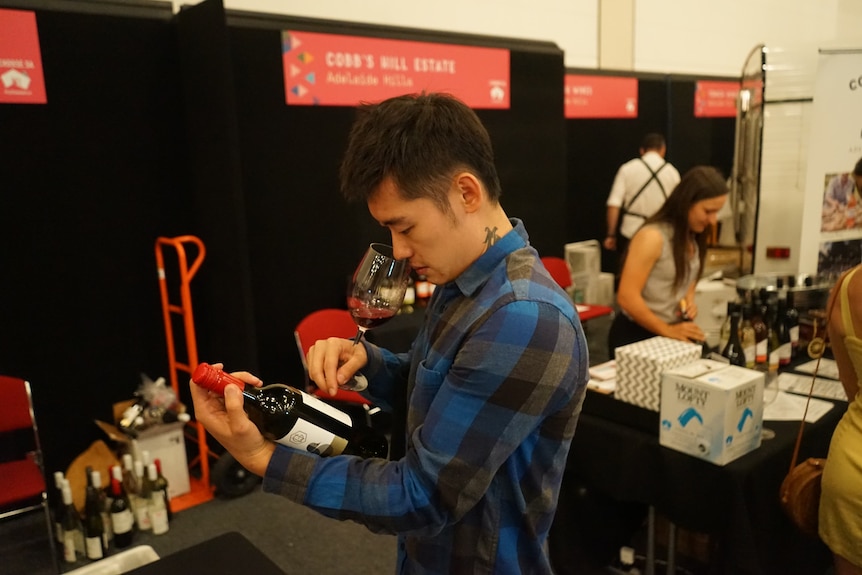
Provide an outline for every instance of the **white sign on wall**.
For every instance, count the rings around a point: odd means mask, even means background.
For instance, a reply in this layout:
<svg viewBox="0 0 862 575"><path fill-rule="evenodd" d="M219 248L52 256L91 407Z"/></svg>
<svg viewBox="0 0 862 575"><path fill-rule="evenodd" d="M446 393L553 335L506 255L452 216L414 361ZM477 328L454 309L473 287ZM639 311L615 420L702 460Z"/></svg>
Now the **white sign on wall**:
<svg viewBox="0 0 862 575"><path fill-rule="evenodd" d="M799 267L804 270L817 270L818 274L837 274L862 261L862 195L853 175L854 167L862 158L862 49L820 51L815 85L807 163Z"/></svg>

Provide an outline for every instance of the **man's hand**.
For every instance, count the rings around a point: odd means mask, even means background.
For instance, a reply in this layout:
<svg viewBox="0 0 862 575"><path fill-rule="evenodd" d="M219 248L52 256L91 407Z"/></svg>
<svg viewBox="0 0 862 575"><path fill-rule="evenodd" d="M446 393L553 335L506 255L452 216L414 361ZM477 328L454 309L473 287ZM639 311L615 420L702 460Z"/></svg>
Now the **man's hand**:
<svg viewBox="0 0 862 575"><path fill-rule="evenodd" d="M256 426L249 419L243 408L243 396L241 391L235 384L226 385L224 398L190 381L190 388L196 418L218 442L234 456L241 465L251 472L261 476L265 473L270 458L275 448L274 443L264 438ZM263 381L248 372L235 372L231 374L240 379L248 385L260 387ZM222 364L217 363L212 365L218 369L223 368Z"/></svg>
<svg viewBox="0 0 862 575"><path fill-rule="evenodd" d="M325 340L319 340L309 349L306 359L310 379L316 383L319 388L333 397L339 386L348 382L354 374L367 364L368 358L364 345L360 344L354 345L352 340L332 337Z"/></svg>
<svg viewBox="0 0 862 575"><path fill-rule="evenodd" d="M616 250L616 236L607 236L603 241L603 247L606 249L611 251Z"/></svg>

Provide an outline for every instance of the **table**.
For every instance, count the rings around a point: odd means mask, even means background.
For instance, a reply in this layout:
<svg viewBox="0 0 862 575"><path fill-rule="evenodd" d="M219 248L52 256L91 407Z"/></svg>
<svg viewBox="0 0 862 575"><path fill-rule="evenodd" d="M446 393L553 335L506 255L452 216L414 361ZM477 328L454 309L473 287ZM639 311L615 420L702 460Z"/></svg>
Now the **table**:
<svg viewBox="0 0 862 575"><path fill-rule="evenodd" d="M560 508L552 530L552 537L579 529L589 529L595 517L579 517L563 501L571 501L571 491L587 488L619 501L640 503L651 506L679 527L709 534L718 542L718 560L710 572L736 575L807 574L824 572L830 563L830 556L824 544L801 535L783 514L778 500L779 486L788 469L799 424L793 421L766 421L765 426L777 432L775 438L763 442L761 447L724 466L718 466L658 444L659 414L615 399L610 396L588 390L568 460ZM809 456L826 456L832 432L846 409L846 402L835 402L835 407L816 423L806 425L799 461Z"/></svg>
<svg viewBox="0 0 862 575"><path fill-rule="evenodd" d="M191 573L205 573L209 575L233 575L243 573L258 575L287 575L245 537L237 532L229 532L164 557L158 560L127 572L127 575L187 575Z"/></svg>

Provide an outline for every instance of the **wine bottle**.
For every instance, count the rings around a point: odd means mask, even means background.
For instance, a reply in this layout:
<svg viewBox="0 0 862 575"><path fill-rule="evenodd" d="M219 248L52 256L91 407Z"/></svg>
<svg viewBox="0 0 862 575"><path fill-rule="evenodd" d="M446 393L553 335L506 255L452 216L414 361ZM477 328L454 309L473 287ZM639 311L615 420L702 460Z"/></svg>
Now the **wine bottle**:
<svg viewBox="0 0 862 575"><path fill-rule="evenodd" d="M792 359L792 345L789 331L785 320L787 304L786 298L779 297L777 304L777 312L775 316L775 332L777 333L778 345L779 345L778 352L779 366L781 367L789 365Z"/></svg>
<svg viewBox="0 0 862 575"><path fill-rule="evenodd" d="M162 472L160 459L158 457L153 461L156 467L157 475L154 488L162 492L164 497L166 508L168 521L172 521L172 511L170 505L169 483Z"/></svg>
<svg viewBox="0 0 862 575"><path fill-rule="evenodd" d="M750 302L743 304L742 310L742 322L740 328L740 337L746 361L746 368L750 369L754 369L756 365L755 339L755 335L751 320L752 316L752 308Z"/></svg>
<svg viewBox="0 0 862 575"><path fill-rule="evenodd" d="M123 488L122 477L122 472L119 466L114 466L112 470L111 485L113 498L111 504L110 511L112 526L114 534L114 546L118 548L125 548L131 545L133 537L134 520L128 498Z"/></svg>
<svg viewBox="0 0 862 575"><path fill-rule="evenodd" d="M150 463L147 467L147 481L152 486L148 500L148 511L153 534L158 535L168 532L169 528L166 504L163 491L156 487L156 483L158 475L155 463Z"/></svg>
<svg viewBox="0 0 862 575"><path fill-rule="evenodd" d="M722 352L722 356L728 358L731 364L736 366L745 367L746 361L739 334L740 312L738 304L733 304L728 306L731 324L730 325L727 343Z"/></svg>
<svg viewBox="0 0 862 575"><path fill-rule="evenodd" d="M113 538L113 532L110 517L110 502L108 498L109 492L103 485L101 472L97 471L92 471L92 482L98 493L99 507L101 511L104 527L104 545L106 550L109 549Z"/></svg>
<svg viewBox="0 0 862 575"><path fill-rule="evenodd" d="M138 529L142 531L148 531L152 530L152 525L149 513L149 502L152 489L152 484L144 470L143 462L140 460L134 460L134 472L139 482L139 486L134 507L134 511L135 521Z"/></svg>
<svg viewBox="0 0 862 575"><path fill-rule="evenodd" d="M78 540L82 541L81 546L83 548L83 532L80 517L77 510L74 505L70 486L68 480L64 479L62 487L62 493L64 509L63 518L63 558L68 563L74 563L78 560L80 553Z"/></svg>
<svg viewBox="0 0 862 575"><path fill-rule="evenodd" d="M140 487L139 481L135 473L133 458L130 453L125 453L122 457L123 466L122 471L122 482L124 490L128 500L130 509L134 516L137 501L137 497Z"/></svg>
<svg viewBox="0 0 862 575"><path fill-rule="evenodd" d="M736 303L732 301L727 301L727 307L726 316L720 328L718 351L722 352L725 348L728 342L731 326L731 310Z"/></svg>
<svg viewBox="0 0 862 575"><path fill-rule="evenodd" d="M767 382L771 381L777 374L780 363L779 357L780 349L780 345L777 333L775 329L777 313L776 305L767 302L763 304L765 322L767 326L767 337L768 353Z"/></svg>
<svg viewBox="0 0 862 575"><path fill-rule="evenodd" d="M790 337L791 347L791 358L796 358L798 353L799 345L799 314L794 303L794 292L790 289L787 294L787 307L785 311L785 315L783 319L786 325Z"/></svg>
<svg viewBox="0 0 862 575"><path fill-rule="evenodd" d="M53 516L54 534L55 540L59 545L63 545L63 516L65 512L65 506L63 501L62 488L64 478L64 474L61 470L53 473L54 481L53 497L54 505L52 506Z"/></svg>
<svg viewBox="0 0 862 575"><path fill-rule="evenodd" d="M99 494L93 482L93 471L88 467L88 483L86 488L84 520L83 524L84 528L85 550L86 557L91 560L95 560L102 559L105 555L106 550L104 537L105 533L104 523L101 510Z"/></svg>
<svg viewBox="0 0 862 575"><path fill-rule="evenodd" d="M756 368L766 372L768 368L768 330L763 313L762 304L759 299L754 299L752 306L753 314L751 319L755 337L755 358Z"/></svg>
<svg viewBox="0 0 862 575"><path fill-rule="evenodd" d="M227 384L238 385L244 397L244 408L250 419L267 438L287 446L325 456L343 454L365 457L387 457L388 443L384 436L372 428L354 423L347 414L302 391L283 384L272 384L259 388L247 385L242 380L202 362L194 371L191 379L198 385L222 395Z"/></svg>

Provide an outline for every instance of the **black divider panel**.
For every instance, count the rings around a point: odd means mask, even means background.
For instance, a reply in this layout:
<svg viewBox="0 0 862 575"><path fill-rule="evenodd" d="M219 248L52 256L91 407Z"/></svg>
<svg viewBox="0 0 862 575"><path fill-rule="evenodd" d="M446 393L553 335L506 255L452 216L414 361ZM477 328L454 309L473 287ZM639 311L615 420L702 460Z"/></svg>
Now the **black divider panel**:
<svg viewBox="0 0 862 575"><path fill-rule="evenodd" d="M302 366L293 336L294 327L305 314L322 307L344 307L346 283L369 241L389 241L389 234L369 217L366 206L345 205L338 192L338 169L355 112L353 107L324 107L286 106L281 57L281 30L295 29L454 43L495 45L512 49L512 108L507 111L477 111L491 133L503 185L503 203L509 215L525 219L533 243L541 252L561 244L565 234L565 199L564 132L562 122L562 52L548 44L522 43L513 47L502 40L447 35L254 14L227 12L227 20L242 182L230 184L241 191L247 234L246 242L253 297L253 313L260 372L268 381L301 382ZM223 233L215 226L209 230L214 234ZM229 140L212 145L231 145Z"/></svg>
<svg viewBox="0 0 862 575"><path fill-rule="evenodd" d="M153 247L155 236L181 233L187 211L181 141L176 128L180 122L178 75L169 7L148 10L131 3L98 13L76 13L91 3L63 3L67 11L42 9L38 2L4 3L4 7L36 10L48 100L46 105L0 104L0 164L3 174L0 228L2 235L2 286L0 296L0 372L31 380L48 470L63 469L96 438L102 438L93 418L111 419L111 403L129 398L140 382L140 371L155 377L166 374L167 367Z"/></svg>
<svg viewBox="0 0 862 575"><path fill-rule="evenodd" d="M665 134L668 146L666 157L682 174L695 165L704 164L714 165L729 175L732 164L735 118L694 118L694 92L697 79L683 76L638 74L638 117L631 119L567 119L566 124L568 171L567 190L570 207L566 242L594 239L601 241L606 233L606 202L615 174L621 164L637 156L642 138L648 132L656 131ZM619 254L602 249L602 271L617 272ZM596 74L596 71L568 70L577 74Z"/></svg>
<svg viewBox="0 0 862 575"><path fill-rule="evenodd" d="M671 123L670 137L674 143L674 162L681 174L697 165L710 165L720 169L725 176L730 177L732 168L735 139L735 118L699 118L694 116L694 99L696 80L689 78L673 78L668 86L670 105L673 112ZM733 80L728 78L719 78L724 81Z"/></svg>
<svg viewBox="0 0 862 575"><path fill-rule="evenodd" d="M189 234L195 230L207 248L206 258L192 284L199 361L223 362L227 370L258 370L251 271L249 261L246 211L241 168L239 134L230 43L221 2L204 2L180 12L176 18L178 49L182 71L182 97L185 104L185 124L179 128L188 134L188 168L191 180L190 192L195 212L189 220Z"/></svg>

